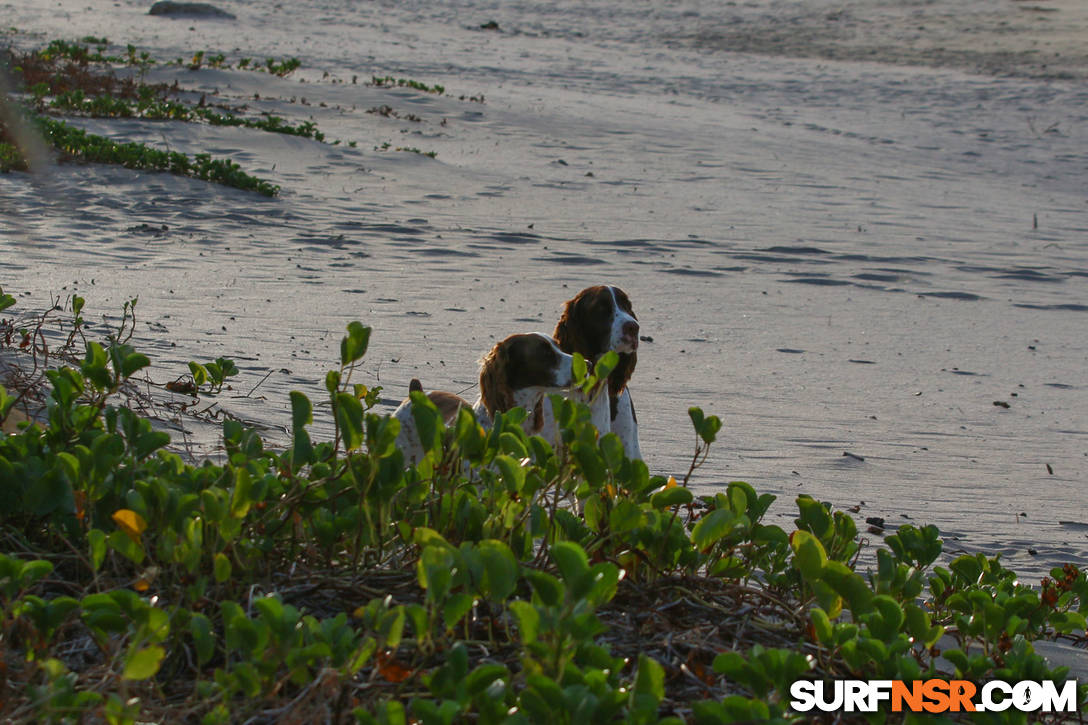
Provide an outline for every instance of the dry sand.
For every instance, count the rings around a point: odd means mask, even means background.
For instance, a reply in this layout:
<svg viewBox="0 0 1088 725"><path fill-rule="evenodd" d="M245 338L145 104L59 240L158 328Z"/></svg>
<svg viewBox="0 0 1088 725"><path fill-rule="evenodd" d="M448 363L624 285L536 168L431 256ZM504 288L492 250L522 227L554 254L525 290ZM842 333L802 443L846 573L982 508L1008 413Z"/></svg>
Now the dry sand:
<svg viewBox="0 0 1088 725"><path fill-rule="evenodd" d="M552 329L564 301L585 285L608 281L629 291L647 337L633 384L644 453L653 473L683 475L694 444L686 409L697 404L726 423L708 463L693 479L700 494L739 478L781 498L771 517L786 527L801 492L889 521L938 524L951 551L999 553L1030 581L1065 560L1088 564L1088 391L1085 323L1088 306L1088 94L1084 45L1088 7L1080 0L973 2L527 2L219 2L235 21L148 17L148 3L61 0L57 3L0 5L18 47L94 34L171 59L205 49L237 57L299 56L304 67L286 79L245 71L156 67L148 75L228 103L315 123L337 146L257 131L138 121L79 120L94 132L191 152L210 151L284 187L276 200L166 175L95 166L61 166L37 186L19 173L0 177L0 284L31 311L74 291L88 299L87 318L116 317L123 300L139 295L139 342L161 383L183 373L186 361L234 357L243 373L221 403L283 441L289 389L318 392L346 323L357 318L376 329L358 381L384 386L389 406L405 394L410 377L472 397L477 358L509 332ZM445 96L364 85L373 74L445 85ZM207 444L209 431L188 424L188 437ZM400 145L438 153L436 159L391 149ZM386 104L402 118L365 112Z"/></svg>

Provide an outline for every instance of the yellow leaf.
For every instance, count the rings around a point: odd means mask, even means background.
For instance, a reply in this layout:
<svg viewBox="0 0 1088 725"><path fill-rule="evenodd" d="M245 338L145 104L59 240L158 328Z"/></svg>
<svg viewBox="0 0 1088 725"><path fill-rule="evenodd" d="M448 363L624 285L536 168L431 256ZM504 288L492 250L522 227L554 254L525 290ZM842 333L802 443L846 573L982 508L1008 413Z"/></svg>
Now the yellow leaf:
<svg viewBox="0 0 1088 725"><path fill-rule="evenodd" d="M126 533L133 541L139 543L142 532L147 529L147 523L141 515L134 511L127 509L120 509L111 516L120 529Z"/></svg>
<svg viewBox="0 0 1088 725"><path fill-rule="evenodd" d="M676 487L678 484L674 476L670 476L665 486L665 489Z"/></svg>

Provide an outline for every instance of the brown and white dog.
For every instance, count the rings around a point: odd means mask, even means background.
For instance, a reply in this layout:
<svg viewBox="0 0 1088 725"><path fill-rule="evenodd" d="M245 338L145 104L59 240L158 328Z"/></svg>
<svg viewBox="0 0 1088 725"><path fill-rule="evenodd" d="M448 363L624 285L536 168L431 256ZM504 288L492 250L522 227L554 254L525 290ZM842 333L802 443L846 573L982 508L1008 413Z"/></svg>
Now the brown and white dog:
<svg viewBox="0 0 1088 725"><path fill-rule="evenodd" d="M612 431L619 437L629 458L641 458L636 415L627 385L636 367L640 328L629 298L624 291L617 287L601 285L584 289L566 303L561 317L552 336L563 352L572 353L578 352L591 364L609 350L619 353L619 362L608 379L608 396L602 394L590 402L593 413L593 421L602 435Z"/></svg>
<svg viewBox="0 0 1088 725"><path fill-rule="evenodd" d="M553 340L543 333L524 333L510 336L495 345L481 361L479 399L472 405L458 395L442 391L433 391L426 394L439 410L448 426L454 422L460 407L471 407L479 423L488 429L496 414L518 407L526 409L530 414L525 423L525 430L532 435L542 434L553 439L548 442L555 446L556 427L548 395L569 387L572 381L571 355L561 350ZM406 398L392 415L402 423L396 444L403 452L407 463L416 463L423 457L423 451L411 411L411 400ZM413 379L409 390L422 390L422 384Z"/></svg>

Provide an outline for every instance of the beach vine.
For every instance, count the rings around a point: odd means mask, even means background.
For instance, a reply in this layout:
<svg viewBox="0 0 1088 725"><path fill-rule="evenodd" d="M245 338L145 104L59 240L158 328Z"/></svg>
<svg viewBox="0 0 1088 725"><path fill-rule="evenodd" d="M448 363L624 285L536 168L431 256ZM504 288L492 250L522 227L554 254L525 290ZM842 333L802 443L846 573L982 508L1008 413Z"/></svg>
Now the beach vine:
<svg viewBox="0 0 1088 725"><path fill-rule="evenodd" d="M192 103L176 80L172 85L144 83L147 71L159 61L129 43L121 54L107 52L111 46L109 39L86 35L78 41L54 40L41 49L20 53L9 51L5 65L14 71L39 126L51 129L48 139L74 139L71 133L58 134L56 122L50 123L44 116L65 116L201 122L210 125L240 127L300 137L339 146L340 140L329 141L313 120L293 123L274 114L244 115L245 107L208 103L206 93ZM101 153L107 143L104 137L87 134L78 138L87 145L69 143L61 150L67 158L118 164L129 167L163 170L251 190L273 197L280 187L247 174L230 161L209 162L205 155L197 155L181 163L174 154L170 163L162 163L164 157L148 145L135 143L122 144L112 153ZM243 56L232 65L223 54L197 50L188 62L181 58L165 63L195 70L203 68L250 70L286 77L302 65L298 58L266 58L263 64ZM25 171L28 165L10 130L0 123L0 171ZM428 85L410 79L374 76L369 84L386 88L403 87L427 93L444 94L443 85ZM117 66L136 67L139 74L120 76L114 71ZM397 146L398 151L407 151L434 158L437 152ZM376 109L383 117L400 118L390 107ZM406 120L421 122L418 116L408 113ZM353 140L346 145L357 147Z"/></svg>
<svg viewBox="0 0 1088 725"><path fill-rule="evenodd" d="M167 99L168 94L178 92L163 85L148 85L135 78L119 78L111 71L94 70L91 64L129 63L143 66L150 62L145 53L137 56L135 47L129 45L127 57L103 55L107 40L89 37L83 41L99 44L93 53L87 45L54 40L44 50L9 56L7 64L20 76L31 106L27 112L15 107L12 112L25 114L44 140L59 153L61 159L113 164L135 169L163 171L273 196L279 192L279 186L245 173L238 164L228 159L213 159L210 154L192 154L160 150L143 143L118 141L80 129L45 113L64 113L97 117L140 117L159 120L192 120L199 117L211 122L230 123L231 118L202 107L193 112L188 105ZM12 129L0 119L0 171L24 171L29 167ZM286 127L279 118L271 117L262 122L251 122L252 126L302 135L316 133L312 126Z"/></svg>
<svg viewBox="0 0 1088 725"><path fill-rule="evenodd" d="M789 706L790 684L799 679L1065 679L1033 649L1037 639L1067 638L1084 644L1088 576L1072 565L1056 569L1037 588L1024 584L995 557L962 555L941 566L942 541L936 527L903 525L877 548L875 571L856 571L859 531L849 514L801 494L791 531L763 520L775 497L734 481L712 496L699 496L674 477L651 475L644 462L627 458L616 435L598 436L586 406L558 396L552 399L563 442L556 447L524 431L525 410L500 413L487 431L464 409L448 429L427 396L414 392L412 414L426 454L411 467L395 445L400 423L375 411L381 390L351 380L368 351L372 329L353 321L341 341L339 360L325 377L324 405L336 426L331 441L311 438L316 405L300 391L290 393L291 445L275 450L238 420L223 422L221 462L185 460L172 446L171 437L118 398L128 384L149 371L151 360L131 347L128 305L118 332L93 341L82 322L83 300L75 296L64 304L70 341L84 353L41 369L42 406L0 387L0 423L19 412L26 420L0 442L3 553L0 557L0 649L5 668L0 716L15 721L243 721L552 723L556 722L701 723L808 721ZM190 366L193 397L215 399L235 366L224 359ZM0 326L2 349L15 356L34 354L46 336L6 319ZM697 468L718 439L721 420L692 407ZM897 713L874 713L858 722L912 721ZM1023 722L1022 713L989 713L987 722ZM608 359L583 369L587 376L607 376ZM16 304L0 290L0 312ZM1079 686L1077 708L1085 705L1088 686Z"/></svg>

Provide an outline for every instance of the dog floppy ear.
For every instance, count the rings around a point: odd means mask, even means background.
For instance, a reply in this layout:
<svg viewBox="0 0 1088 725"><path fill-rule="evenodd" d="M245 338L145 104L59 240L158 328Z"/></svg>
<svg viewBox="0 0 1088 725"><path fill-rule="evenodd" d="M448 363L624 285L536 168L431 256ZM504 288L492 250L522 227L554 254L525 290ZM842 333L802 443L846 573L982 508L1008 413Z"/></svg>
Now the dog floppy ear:
<svg viewBox="0 0 1088 725"><path fill-rule="evenodd" d="M614 397L619 395L623 390L632 376L637 363L637 353L619 353L619 361L609 376L609 392Z"/></svg>
<svg viewBox="0 0 1088 725"><path fill-rule="evenodd" d="M585 356L591 354L587 347L589 342L584 339L584 326L578 323L576 312L577 305L582 296L581 292L579 295L567 302L552 337L560 349L568 353L579 352Z"/></svg>
<svg viewBox="0 0 1088 725"><path fill-rule="evenodd" d="M620 353L619 362L610 375L608 382L610 401L610 414L613 421L617 417L619 396L624 390L634 371L637 361L637 353Z"/></svg>
<svg viewBox="0 0 1088 725"><path fill-rule="evenodd" d="M481 363L480 380L481 400L489 415L493 418L496 413L505 411L514 407L513 392L510 386L507 370L508 366L508 355L504 343L499 343L485 356Z"/></svg>

